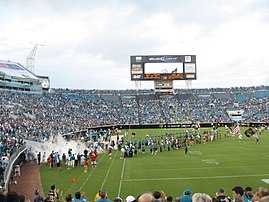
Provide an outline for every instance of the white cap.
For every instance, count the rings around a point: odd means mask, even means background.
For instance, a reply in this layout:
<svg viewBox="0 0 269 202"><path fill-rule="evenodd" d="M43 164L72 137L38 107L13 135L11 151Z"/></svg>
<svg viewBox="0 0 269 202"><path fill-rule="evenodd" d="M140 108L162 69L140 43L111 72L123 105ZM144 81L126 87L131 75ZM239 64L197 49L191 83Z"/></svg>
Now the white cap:
<svg viewBox="0 0 269 202"><path fill-rule="evenodd" d="M136 198L133 196L127 196L125 201L127 202L131 202L135 200Z"/></svg>

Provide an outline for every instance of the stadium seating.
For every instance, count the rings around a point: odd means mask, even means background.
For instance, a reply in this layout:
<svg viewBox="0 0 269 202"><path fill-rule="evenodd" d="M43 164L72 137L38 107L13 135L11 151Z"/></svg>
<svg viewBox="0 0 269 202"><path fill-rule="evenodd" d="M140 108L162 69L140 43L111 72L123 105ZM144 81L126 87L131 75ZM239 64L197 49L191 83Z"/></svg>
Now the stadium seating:
<svg viewBox="0 0 269 202"><path fill-rule="evenodd" d="M258 123L268 123L269 117L269 86L260 86L258 87L248 87L221 89L175 89L176 94L168 97L156 95L153 90L84 90L52 89L52 93L47 93L39 94L15 91L9 91L5 90L1 91L0 104L0 152L2 156L12 156L21 146L25 144L24 140L30 140L38 142L45 142L49 140L54 136L60 134L64 136L82 131L88 131L90 128L108 125L134 125L192 123L199 122L201 123L228 122L232 121L227 111L232 110L243 110L244 112L238 121L242 120L247 123L257 122ZM95 131L89 132L89 138L97 138L100 131Z"/></svg>
<svg viewBox="0 0 269 202"><path fill-rule="evenodd" d="M19 132L27 139L31 139L37 141L45 141L55 134L64 134L89 128L95 126L125 124L158 124L182 122L229 122L231 120L226 111L244 109L243 119L248 122L261 122L268 121L268 114L269 92L268 87L264 87L248 88L216 89L177 89L175 95L168 98L162 98L154 94L152 90L83 90L53 89L53 93L35 94L28 93L3 91L0 100L1 112L4 125L9 126L15 122L17 126L13 129L15 134ZM0 132L4 133L6 129L2 127Z"/></svg>

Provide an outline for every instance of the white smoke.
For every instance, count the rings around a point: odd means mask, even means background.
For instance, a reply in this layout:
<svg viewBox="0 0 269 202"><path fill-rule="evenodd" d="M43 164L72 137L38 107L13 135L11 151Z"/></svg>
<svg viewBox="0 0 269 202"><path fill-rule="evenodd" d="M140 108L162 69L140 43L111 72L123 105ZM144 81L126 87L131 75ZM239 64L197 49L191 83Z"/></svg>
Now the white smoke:
<svg viewBox="0 0 269 202"><path fill-rule="evenodd" d="M44 143L37 142L26 140L26 143L27 151L30 152L36 157L40 151L42 156L45 151L46 155L46 159L48 156L52 151L57 152L62 156L63 153L67 154L70 147L72 149L72 153L81 154L83 154L83 151L88 148L87 147L86 143L80 140L75 141L73 140L66 141L61 135L59 135L55 137L55 138Z"/></svg>

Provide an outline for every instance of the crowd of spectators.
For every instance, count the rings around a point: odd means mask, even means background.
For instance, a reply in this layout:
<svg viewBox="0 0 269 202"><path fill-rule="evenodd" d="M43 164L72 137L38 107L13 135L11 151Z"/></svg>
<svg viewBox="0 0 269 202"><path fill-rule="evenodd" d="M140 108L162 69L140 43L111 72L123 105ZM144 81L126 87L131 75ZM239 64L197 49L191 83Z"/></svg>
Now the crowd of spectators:
<svg viewBox="0 0 269 202"><path fill-rule="evenodd" d="M119 196L113 199L110 199L108 193L103 189L99 190L95 197L94 202L232 202L269 202L269 190L263 187L258 187L255 192L251 189L253 188L248 186L249 187L244 188L240 186L236 186L232 188L232 196L228 196L223 188L221 188L217 191L215 195L211 196L209 194L196 192L195 194L189 189L184 190L182 194L179 193L177 196L166 195L163 190L159 190L151 192L145 192L138 196L129 195L123 199ZM54 185L52 185L48 197L44 197L40 195L39 190L35 190L35 195L34 202L56 202L60 201L65 202L87 202L92 201L87 198L87 194L77 190L74 194L68 194L66 197L62 196L60 198L58 191ZM19 195L15 192L12 191L7 193L0 192L0 200L4 202L29 202L29 200L26 200L24 195Z"/></svg>
<svg viewBox="0 0 269 202"><path fill-rule="evenodd" d="M59 134L67 134L82 130L86 130L94 126L134 124L159 124L189 122L230 122L231 120L227 112L229 110L239 109L244 110L243 119L248 122L268 122L269 116L269 87L257 88L255 91L251 88L229 89L218 89L218 93L213 89L200 89L188 90L188 92L180 91L176 94L167 98L160 98L152 92L148 90L144 92L131 90L120 91L96 90L81 90L53 89L51 93L37 94L32 94L20 92L14 92L2 91L0 101L0 138L1 142L9 142L14 145L21 143L22 139L26 139L36 141L46 141L52 136ZM6 149L0 146L1 154ZM190 100L186 96L187 94L192 95Z"/></svg>
<svg viewBox="0 0 269 202"><path fill-rule="evenodd" d="M135 124L139 125L152 124L163 124L189 122L232 122L226 110L244 110L243 119L247 122L268 122L269 118L269 86L260 86L257 87L223 88L211 89L176 89L174 95L170 95L164 98L155 93L153 89L145 90L83 90L53 89L49 92L41 94L33 93L10 91L1 91L0 104L0 154L2 167L5 167L5 162L21 145L25 144L24 140L30 140L44 142L59 134L64 135L88 129L95 126L114 125L122 125ZM0 172L0 180L3 178Z"/></svg>

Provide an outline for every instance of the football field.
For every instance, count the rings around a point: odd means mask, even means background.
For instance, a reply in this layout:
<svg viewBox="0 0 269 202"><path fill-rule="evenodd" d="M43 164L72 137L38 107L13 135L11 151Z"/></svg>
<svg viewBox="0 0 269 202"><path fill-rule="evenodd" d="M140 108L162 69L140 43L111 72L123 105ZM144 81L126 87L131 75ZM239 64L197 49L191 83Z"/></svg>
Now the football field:
<svg viewBox="0 0 269 202"><path fill-rule="evenodd" d="M56 185L63 197L70 193L74 196L75 191L79 190L85 193L87 198L92 202L99 189L104 188L108 193L109 198L112 199L118 196L124 198L130 195L137 196L147 191L163 190L167 196L170 195L174 198L182 194L183 191L188 188L195 192L207 193L213 197L220 187L225 189L227 195L232 196L232 188L238 185L243 187L250 186L255 190L260 186L268 188L269 174L269 154L268 150L269 142L269 136L268 131L263 131L259 138L259 144L256 144L254 137L247 138L245 135L240 143L237 137L222 138L214 141L190 146L187 156L184 152L184 148L168 151L159 152L155 155L150 154L148 147L145 154L140 153L132 158L120 159L121 152L114 149L111 160L106 153L98 155L98 165L94 168L90 167L87 173L83 173L84 169L81 165L73 169L68 169L64 165L61 171L51 170L46 166L41 167L41 175L44 191L47 194L52 183ZM175 133L179 132L179 129L175 130L147 129L145 130L129 130L129 135L124 139L142 139L148 134L153 134L159 136L168 132ZM130 137L131 132L135 132L137 137ZM222 128L219 133L224 133ZM241 128L242 134L245 129ZM211 129L201 129L202 131Z"/></svg>

